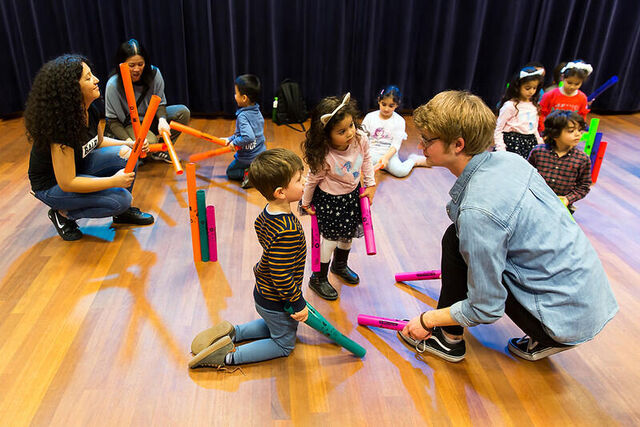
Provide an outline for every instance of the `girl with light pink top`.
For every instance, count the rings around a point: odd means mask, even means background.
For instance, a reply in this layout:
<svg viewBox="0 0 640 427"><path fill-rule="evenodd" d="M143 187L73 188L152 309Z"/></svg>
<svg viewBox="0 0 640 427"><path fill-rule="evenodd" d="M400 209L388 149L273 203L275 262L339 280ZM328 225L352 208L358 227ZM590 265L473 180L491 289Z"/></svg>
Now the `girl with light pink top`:
<svg viewBox="0 0 640 427"><path fill-rule="evenodd" d="M310 166L301 202L302 211L312 215L316 215L321 237L321 267L319 272L314 272L311 277L309 287L323 298L329 300L336 300L339 294L327 279L332 254L331 272L342 279L345 283L354 285L359 283L359 276L347 266L352 239L363 236L359 197L368 197L371 203L375 192L374 170L370 159L368 137L359 128L355 121L359 114L355 101L350 100L350 94L346 94L343 98L329 97L321 100L312 113L310 128L302 145L305 161ZM361 178L366 189L359 195Z"/></svg>
<svg viewBox="0 0 640 427"><path fill-rule="evenodd" d="M508 85L505 93L500 104L501 106L494 133L495 151L508 151L516 153L527 159L532 148L543 142L538 131L538 121L539 107L538 103L539 89L543 80L543 70L532 67L525 67L516 73Z"/></svg>

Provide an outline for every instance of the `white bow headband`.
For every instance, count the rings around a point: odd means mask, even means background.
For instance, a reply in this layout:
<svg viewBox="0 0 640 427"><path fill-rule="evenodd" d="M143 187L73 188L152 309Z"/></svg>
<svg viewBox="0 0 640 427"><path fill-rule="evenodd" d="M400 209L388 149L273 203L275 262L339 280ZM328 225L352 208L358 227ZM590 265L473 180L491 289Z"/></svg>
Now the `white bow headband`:
<svg viewBox="0 0 640 427"><path fill-rule="evenodd" d="M337 112L342 108L347 105L350 99L350 93L347 93L344 97L340 105L337 106L331 113L325 114L321 116L320 120L324 128L326 125Z"/></svg>
<svg viewBox="0 0 640 427"><path fill-rule="evenodd" d="M562 68L561 73L563 73L568 70L574 68L585 70L589 76L592 73L593 69L591 65L583 62L569 62Z"/></svg>
<svg viewBox="0 0 640 427"><path fill-rule="evenodd" d="M526 70L521 70L519 75L519 79L521 79L527 77L538 75L542 75L544 72L544 70L542 69L537 69L537 70L530 72L524 71Z"/></svg>

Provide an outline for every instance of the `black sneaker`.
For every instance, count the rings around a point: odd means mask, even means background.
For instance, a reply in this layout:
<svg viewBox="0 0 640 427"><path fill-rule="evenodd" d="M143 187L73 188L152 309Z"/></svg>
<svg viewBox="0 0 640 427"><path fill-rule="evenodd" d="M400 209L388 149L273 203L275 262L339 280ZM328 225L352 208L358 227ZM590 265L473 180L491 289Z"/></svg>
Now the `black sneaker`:
<svg viewBox="0 0 640 427"><path fill-rule="evenodd" d="M533 340L527 336L520 338L511 338L508 342L508 349L515 355L529 361L536 361L557 353L573 348L574 346L553 347L541 345L539 342Z"/></svg>
<svg viewBox="0 0 640 427"><path fill-rule="evenodd" d="M253 187L250 182L248 174L248 169L245 169L243 179L241 183L241 188L246 189L251 188Z"/></svg>
<svg viewBox="0 0 640 427"><path fill-rule="evenodd" d="M159 152L155 152L149 153L149 157L152 159L156 161L162 161L168 163L172 163L172 161L168 152L160 151Z"/></svg>
<svg viewBox="0 0 640 427"><path fill-rule="evenodd" d="M139 208L134 207L130 207L128 210L121 214L113 217L113 222L116 223L123 224L146 225L153 224L154 220L153 216L147 213L141 212Z"/></svg>
<svg viewBox="0 0 640 427"><path fill-rule="evenodd" d="M56 210L50 209L48 212L48 217L52 222L56 230L63 240L68 241L74 241L82 238L83 234L78 227L77 223L73 220L66 218L57 212Z"/></svg>
<svg viewBox="0 0 640 427"><path fill-rule="evenodd" d="M428 352L450 362L460 362L465 358L466 350L466 346L464 340L454 344L450 344L445 340L441 328L435 327L433 330L432 334L427 340L417 340L405 335L400 331L398 331L398 335L407 343L413 347L418 353Z"/></svg>

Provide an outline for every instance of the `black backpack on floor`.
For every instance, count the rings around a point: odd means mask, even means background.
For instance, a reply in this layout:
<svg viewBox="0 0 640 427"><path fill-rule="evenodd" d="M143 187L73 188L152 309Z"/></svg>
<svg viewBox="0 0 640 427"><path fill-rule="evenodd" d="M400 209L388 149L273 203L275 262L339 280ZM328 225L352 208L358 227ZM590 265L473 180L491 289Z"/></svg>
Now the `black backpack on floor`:
<svg viewBox="0 0 640 427"><path fill-rule="evenodd" d="M306 132L304 124L308 117L308 113L304 99L298 83L286 78L281 83L278 89L273 103L272 118L273 122L278 125L285 125L299 132ZM295 128L290 124L300 124L302 130Z"/></svg>

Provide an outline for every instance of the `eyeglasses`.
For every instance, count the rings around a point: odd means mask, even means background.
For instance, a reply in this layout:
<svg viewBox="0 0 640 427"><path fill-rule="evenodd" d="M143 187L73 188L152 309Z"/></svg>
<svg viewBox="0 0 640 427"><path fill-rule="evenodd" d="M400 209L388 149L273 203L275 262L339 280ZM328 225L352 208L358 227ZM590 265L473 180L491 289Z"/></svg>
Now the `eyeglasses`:
<svg viewBox="0 0 640 427"><path fill-rule="evenodd" d="M440 139L440 137L425 138L424 135L421 135L421 139L420 139L419 143L422 147L424 149L428 148L431 144L432 145L435 141Z"/></svg>

